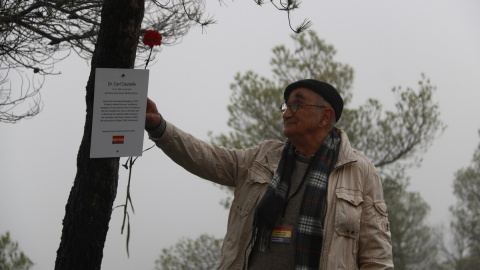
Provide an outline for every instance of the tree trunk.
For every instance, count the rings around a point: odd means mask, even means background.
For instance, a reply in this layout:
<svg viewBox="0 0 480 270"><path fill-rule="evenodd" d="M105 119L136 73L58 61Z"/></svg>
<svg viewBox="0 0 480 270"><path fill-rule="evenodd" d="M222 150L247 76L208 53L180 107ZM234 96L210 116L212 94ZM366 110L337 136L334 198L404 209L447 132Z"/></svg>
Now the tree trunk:
<svg viewBox="0 0 480 270"><path fill-rule="evenodd" d="M70 270L81 269L100 269L103 256L103 250L106 238L113 205L116 195L118 180L119 158L107 158L89 159L90 153L95 73L95 68L133 68L135 59L140 28L144 13L144 0L105 0L102 9L100 30L92 60L90 76L86 88L86 103L87 107L84 134L77 157L77 173L66 207L66 212L63 222L62 234L55 265L55 270L66 269Z"/></svg>

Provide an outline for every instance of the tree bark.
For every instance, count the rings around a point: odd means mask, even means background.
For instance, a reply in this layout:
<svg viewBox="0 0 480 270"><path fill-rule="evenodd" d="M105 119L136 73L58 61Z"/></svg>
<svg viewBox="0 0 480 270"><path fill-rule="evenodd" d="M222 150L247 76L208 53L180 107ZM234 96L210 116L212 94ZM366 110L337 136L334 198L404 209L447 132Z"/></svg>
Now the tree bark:
<svg viewBox="0 0 480 270"><path fill-rule="evenodd" d="M81 269L100 269L103 256L103 250L107 235L108 227L117 190L119 162L119 158L106 158L90 159L90 153L95 73L96 68L133 68L135 59L140 28L144 13L144 0L105 0L102 8L101 25L91 64L91 70L86 89L86 118L83 138L77 155L77 172L66 207L66 212L63 222L63 230L55 264L55 270L66 269L70 270Z"/></svg>

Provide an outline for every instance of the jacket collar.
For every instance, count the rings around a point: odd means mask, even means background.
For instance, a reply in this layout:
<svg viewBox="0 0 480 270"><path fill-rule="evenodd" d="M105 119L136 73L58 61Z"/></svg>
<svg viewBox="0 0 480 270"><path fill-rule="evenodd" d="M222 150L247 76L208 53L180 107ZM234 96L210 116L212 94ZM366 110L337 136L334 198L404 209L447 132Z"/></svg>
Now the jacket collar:
<svg viewBox="0 0 480 270"><path fill-rule="evenodd" d="M346 132L341 129L337 128L336 127L336 131L340 134L341 140L338 157L335 165L335 169L339 167L343 166L349 163L356 162L357 158L347 136Z"/></svg>

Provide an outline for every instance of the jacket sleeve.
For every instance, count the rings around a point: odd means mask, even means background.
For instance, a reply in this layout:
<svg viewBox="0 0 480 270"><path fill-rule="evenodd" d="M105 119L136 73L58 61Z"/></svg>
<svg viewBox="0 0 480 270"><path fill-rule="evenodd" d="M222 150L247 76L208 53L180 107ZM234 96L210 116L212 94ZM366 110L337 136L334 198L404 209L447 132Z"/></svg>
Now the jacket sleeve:
<svg viewBox="0 0 480 270"><path fill-rule="evenodd" d="M368 162L368 179L365 184L364 195L364 201L362 213L359 240L359 252L358 257L360 269L393 269L393 261L390 229L388 221L388 214L386 205L384 201L382 184L377 172L373 165Z"/></svg>
<svg viewBox="0 0 480 270"><path fill-rule="evenodd" d="M181 130L167 121L165 131L161 137L155 137L155 133L149 133L150 139L155 142L160 149L176 163L188 171L200 177L214 182L220 184L235 187L237 180L247 173L247 169L253 161L256 152L255 148L243 150L233 150L222 147L210 145Z"/></svg>

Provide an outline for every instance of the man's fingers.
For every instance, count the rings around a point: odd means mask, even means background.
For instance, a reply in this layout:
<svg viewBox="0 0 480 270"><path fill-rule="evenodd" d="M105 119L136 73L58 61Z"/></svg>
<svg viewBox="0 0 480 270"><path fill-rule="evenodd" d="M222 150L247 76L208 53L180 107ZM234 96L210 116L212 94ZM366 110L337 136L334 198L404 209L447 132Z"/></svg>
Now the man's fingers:
<svg viewBox="0 0 480 270"><path fill-rule="evenodd" d="M156 107L156 105L151 99L147 98L147 113L151 112L154 113L158 113L158 111Z"/></svg>
<svg viewBox="0 0 480 270"><path fill-rule="evenodd" d="M157 109L156 105L151 99L147 98L147 106L145 122L145 127L148 129L153 129L159 126L161 122L162 118L160 114Z"/></svg>

